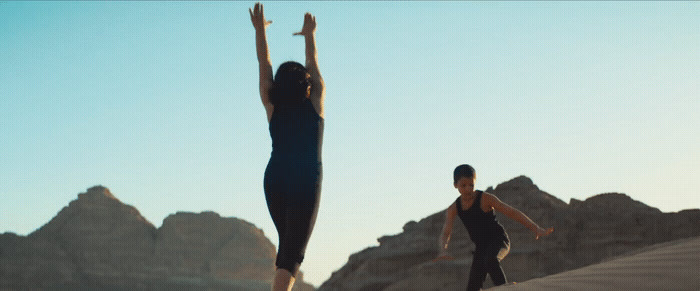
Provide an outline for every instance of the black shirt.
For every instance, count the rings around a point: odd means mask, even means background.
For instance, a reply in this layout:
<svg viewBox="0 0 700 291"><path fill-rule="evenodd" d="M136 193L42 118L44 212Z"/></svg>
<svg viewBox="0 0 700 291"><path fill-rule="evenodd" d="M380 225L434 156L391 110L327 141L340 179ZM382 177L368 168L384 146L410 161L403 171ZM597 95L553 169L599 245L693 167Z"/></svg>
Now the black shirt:
<svg viewBox="0 0 700 291"><path fill-rule="evenodd" d="M271 161L280 162L296 165L307 165L314 166L321 162L321 153L323 134L324 120L318 115L309 99L303 99L305 100L297 104L281 104L275 106L269 125L269 129L272 140L272 148Z"/></svg>
<svg viewBox="0 0 700 291"><path fill-rule="evenodd" d="M498 241L504 241L508 242L508 237L502 225L496 220L495 211L484 212L481 207L481 199L483 195L483 191L476 191L477 196L469 209L463 211L460 197L457 198L456 202L458 216L459 216L466 228L470 236L470 237L477 247L480 246Z"/></svg>

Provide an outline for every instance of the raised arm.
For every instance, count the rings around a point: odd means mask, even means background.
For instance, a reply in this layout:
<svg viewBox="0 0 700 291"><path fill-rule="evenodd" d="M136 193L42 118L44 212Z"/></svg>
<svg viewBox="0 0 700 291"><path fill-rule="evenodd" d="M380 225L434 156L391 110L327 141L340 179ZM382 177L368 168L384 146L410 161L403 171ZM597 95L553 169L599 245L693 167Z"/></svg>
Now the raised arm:
<svg viewBox="0 0 700 291"><path fill-rule="evenodd" d="M270 101L269 93L273 83L273 76L266 38L266 26L272 22L265 20L262 4L256 3L253 9L249 9L251 20L256 32L256 48L259 65L260 80L259 81L259 89L262 102L265 108L268 120L268 122L271 118L274 106Z"/></svg>
<svg viewBox="0 0 700 291"><path fill-rule="evenodd" d="M539 237L548 235L553 232L553 228L543 229L522 212L503 202L495 196L488 193L484 193L483 199L484 205L488 208L492 208L497 211L502 213L508 217L522 224L523 225L535 234L535 238L539 240Z"/></svg>
<svg viewBox="0 0 700 291"><path fill-rule="evenodd" d="M298 32L293 35L302 35L305 37L306 55L306 67L311 77L311 91L309 97L316 110L323 119L324 117L324 110L325 88L324 82L319 70L317 53L315 39L316 22L315 17L309 13L306 13L304 17L304 22L302 30Z"/></svg>
<svg viewBox="0 0 700 291"><path fill-rule="evenodd" d="M447 250L451 235L454 221L457 214L456 204L455 206L454 202L446 211L445 223L444 223L439 240L438 251L438 257L433 261L445 260L449 260L453 259L447 252Z"/></svg>

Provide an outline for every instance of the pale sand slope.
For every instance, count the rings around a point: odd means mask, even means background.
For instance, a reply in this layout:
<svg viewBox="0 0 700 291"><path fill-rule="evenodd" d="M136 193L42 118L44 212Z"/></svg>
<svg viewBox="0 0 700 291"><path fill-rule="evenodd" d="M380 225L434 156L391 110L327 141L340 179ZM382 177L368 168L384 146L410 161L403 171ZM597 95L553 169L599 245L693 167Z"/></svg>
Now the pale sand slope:
<svg viewBox="0 0 700 291"><path fill-rule="evenodd" d="M695 290L700 290L700 236L647 247L630 255L613 259L605 262L541 278L534 279L513 285L496 287L488 290L510 291L515 290Z"/></svg>

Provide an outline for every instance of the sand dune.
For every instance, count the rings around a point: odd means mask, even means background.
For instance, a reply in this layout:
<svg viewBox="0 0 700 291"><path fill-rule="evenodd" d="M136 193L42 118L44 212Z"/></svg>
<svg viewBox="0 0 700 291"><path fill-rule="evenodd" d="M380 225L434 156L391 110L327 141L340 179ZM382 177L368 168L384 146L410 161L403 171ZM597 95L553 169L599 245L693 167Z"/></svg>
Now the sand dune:
<svg viewBox="0 0 700 291"><path fill-rule="evenodd" d="M582 268L506 286L497 287L488 290L502 290L506 291L517 290L700 290L700 237L695 237L652 246L636 251L632 254Z"/></svg>

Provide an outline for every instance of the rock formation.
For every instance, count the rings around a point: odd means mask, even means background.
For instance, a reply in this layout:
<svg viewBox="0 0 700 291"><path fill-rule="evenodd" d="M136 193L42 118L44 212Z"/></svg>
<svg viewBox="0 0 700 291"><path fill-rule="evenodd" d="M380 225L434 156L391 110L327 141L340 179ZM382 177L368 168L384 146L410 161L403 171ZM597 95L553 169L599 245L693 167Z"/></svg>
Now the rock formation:
<svg viewBox="0 0 700 291"><path fill-rule="evenodd" d="M536 241L531 232L516 222L498 213L498 220L503 224L511 239L511 251L502 264L509 281L519 282L585 266L653 244L689 237L700 236L700 210L687 210L676 213L663 213L659 210L634 200L623 194L611 193L598 195L582 201L573 200L568 204L541 190L527 177L521 176L486 190L500 198L504 202L522 211L543 227L553 226L555 231L549 236ZM471 262L473 245L459 218L455 223L449 249L455 260L435 262L430 261L437 256L437 241L444 222L444 210L416 222L412 221L405 225L401 234L378 238L379 246L371 247L350 256L345 266L333 273L330 279L320 286L318 290L464 290ZM488 278L485 287L492 286Z"/></svg>
<svg viewBox="0 0 700 291"><path fill-rule="evenodd" d="M107 188L96 186L81 194L48 223L26 237L8 233L0 235L0 289L117 289L166 290L174 288L188 290L269 290L269 284L274 274L275 248L260 229L249 223L235 218L223 218L214 212L192 213L179 212L166 218L161 227L157 229L141 215L137 209L121 202L111 194ZM306 284L299 278L295 290L313 290L313 286Z"/></svg>

